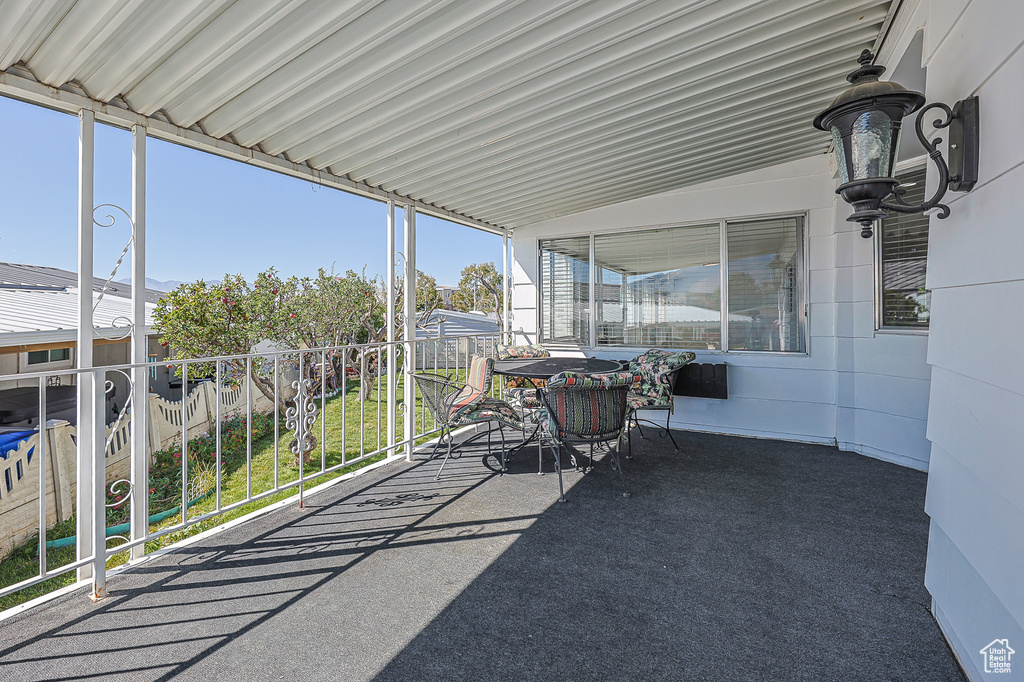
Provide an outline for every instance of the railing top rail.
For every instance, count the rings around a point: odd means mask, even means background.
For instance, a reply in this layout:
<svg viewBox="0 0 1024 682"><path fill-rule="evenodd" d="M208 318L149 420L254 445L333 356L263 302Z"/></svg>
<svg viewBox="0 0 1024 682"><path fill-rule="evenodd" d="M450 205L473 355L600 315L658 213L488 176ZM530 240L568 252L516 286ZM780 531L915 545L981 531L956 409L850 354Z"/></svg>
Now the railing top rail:
<svg viewBox="0 0 1024 682"><path fill-rule="evenodd" d="M278 357L325 352L382 348L392 346L399 347L409 343L422 344L468 339L492 338L502 336L501 331L475 334L447 335L440 337L431 337L417 338L410 341L386 341L361 344L349 344L309 348L287 349L276 349L245 354L210 356L198 358L177 359L169 358L143 363L129 363L99 366L91 368L68 368L0 375L0 381L22 381L52 377L115 371L123 371L138 368L147 369L155 365L173 365L180 366L250 359L261 359L272 360Z"/></svg>

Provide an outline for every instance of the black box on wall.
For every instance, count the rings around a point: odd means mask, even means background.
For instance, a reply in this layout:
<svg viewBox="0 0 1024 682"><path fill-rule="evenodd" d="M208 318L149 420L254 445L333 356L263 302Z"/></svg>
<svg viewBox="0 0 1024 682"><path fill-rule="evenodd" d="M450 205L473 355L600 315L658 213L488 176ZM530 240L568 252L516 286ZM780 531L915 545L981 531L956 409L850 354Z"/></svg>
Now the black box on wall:
<svg viewBox="0 0 1024 682"><path fill-rule="evenodd" d="M698 397L720 399L728 399L728 386L727 367L726 363L688 363L677 375L673 393L678 396Z"/></svg>

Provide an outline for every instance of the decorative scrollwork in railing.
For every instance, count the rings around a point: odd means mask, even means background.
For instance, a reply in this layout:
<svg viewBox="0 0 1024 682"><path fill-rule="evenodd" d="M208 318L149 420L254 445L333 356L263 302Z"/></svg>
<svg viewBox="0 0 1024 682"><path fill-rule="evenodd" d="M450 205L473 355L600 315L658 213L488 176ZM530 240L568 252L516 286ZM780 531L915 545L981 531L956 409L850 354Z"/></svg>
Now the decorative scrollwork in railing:
<svg viewBox="0 0 1024 682"><path fill-rule="evenodd" d="M317 440L312 434L311 429L319 414L319 408L312 394L312 381L308 379L300 379L292 382L292 386L297 391L293 406L286 409L286 427L294 432L295 436L289 446L290 450L300 461L317 446Z"/></svg>
<svg viewBox="0 0 1024 682"><path fill-rule="evenodd" d="M102 286L97 299L94 305L94 313L96 308L102 300L124 259L128 253L134 241L135 231L135 225L128 211L121 207L114 204L101 204L96 206L93 210L94 215L93 222L96 226L104 228L111 227L116 224L117 220L111 212L102 217L107 220L97 219L96 213L104 208L114 209L124 215L131 226L131 232L128 240L115 264L109 276Z"/></svg>
<svg viewBox="0 0 1024 682"><path fill-rule="evenodd" d="M121 374L126 379L128 388L128 395L114 422L110 424L111 430L105 443L105 450L109 451L112 442L115 437L117 428L130 410L134 402L135 390L134 384L129 374L123 370L117 369L112 370L106 370ZM114 387L113 381L106 379L104 381L104 395L109 395Z"/></svg>
<svg viewBox="0 0 1024 682"><path fill-rule="evenodd" d="M134 491L134 485L128 480L124 479L120 479L113 482L109 488L110 494L116 497L121 495L120 499L105 504L106 508L115 508L119 507L127 501L129 501Z"/></svg>
<svg viewBox="0 0 1024 682"><path fill-rule="evenodd" d="M110 535L105 538L105 542L108 543L113 540L121 540L123 544L129 542L129 538L123 535Z"/></svg>
<svg viewBox="0 0 1024 682"><path fill-rule="evenodd" d="M99 204L93 210L93 223L97 226L103 228L113 227L117 221L113 212L107 213L98 218L96 214L105 208L114 210L123 215L131 227L130 236L108 277L102 286L94 303L93 312L95 313L108 290L124 260L129 252L134 241L136 227L128 211L121 207L114 204ZM100 335L104 340L113 341L129 338L134 330L134 326L131 320L123 316L117 316L110 325L117 330L113 335L107 336ZM94 329L100 329L95 324Z"/></svg>

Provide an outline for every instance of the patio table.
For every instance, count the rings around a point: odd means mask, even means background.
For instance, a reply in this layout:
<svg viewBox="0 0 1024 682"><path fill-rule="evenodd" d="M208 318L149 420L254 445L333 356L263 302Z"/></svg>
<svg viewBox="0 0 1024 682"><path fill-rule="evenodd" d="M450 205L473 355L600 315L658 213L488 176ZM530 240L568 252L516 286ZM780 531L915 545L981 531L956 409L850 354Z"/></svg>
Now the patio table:
<svg viewBox="0 0 1024 682"><path fill-rule="evenodd" d="M500 360L494 362L494 373L499 375L526 378L536 385L537 380L547 380L561 372L576 372L584 374L599 374L622 371L629 363L615 360L585 357L545 357L543 358L527 358ZM540 426L539 421L530 435L509 452L506 459L510 459L538 437ZM538 459L538 474L543 476L540 453Z"/></svg>
<svg viewBox="0 0 1024 682"><path fill-rule="evenodd" d="M537 380L546 380L561 372L576 372L584 374L596 374L614 372L622 370L628 363L606 359L583 357L546 357L544 358L535 358L496 360L494 364L494 373L500 375L527 378L532 381Z"/></svg>

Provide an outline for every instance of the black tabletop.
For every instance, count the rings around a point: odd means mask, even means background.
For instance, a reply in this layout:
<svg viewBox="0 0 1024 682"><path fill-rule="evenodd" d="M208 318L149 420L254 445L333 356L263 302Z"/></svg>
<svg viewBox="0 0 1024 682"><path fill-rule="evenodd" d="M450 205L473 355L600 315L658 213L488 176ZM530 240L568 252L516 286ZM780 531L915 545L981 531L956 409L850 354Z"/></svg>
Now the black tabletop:
<svg viewBox="0 0 1024 682"><path fill-rule="evenodd" d="M543 358L496 360L494 364L494 374L521 377L532 379L547 379L561 372L577 372L585 374L594 374L620 371L627 364L619 361L606 359L578 357L549 357Z"/></svg>

